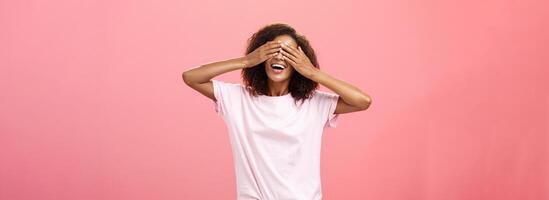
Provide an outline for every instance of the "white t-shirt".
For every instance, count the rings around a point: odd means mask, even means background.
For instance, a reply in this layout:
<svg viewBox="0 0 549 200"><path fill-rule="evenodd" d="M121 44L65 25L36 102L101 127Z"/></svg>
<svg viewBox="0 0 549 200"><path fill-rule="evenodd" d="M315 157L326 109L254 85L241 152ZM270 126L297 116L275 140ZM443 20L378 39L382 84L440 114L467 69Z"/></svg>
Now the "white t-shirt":
<svg viewBox="0 0 549 200"><path fill-rule="evenodd" d="M282 96L271 96L261 95L253 97L242 84L213 80L214 94L217 101L213 101L216 113L223 118L228 130L231 145L236 176L237 194L237 200L318 200L322 199L320 172L320 160L321 138L324 128L329 127L335 128L339 114L334 114L339 95L332 93L317 90L311 98L295 105L294 100L290 93Z"/></svg>

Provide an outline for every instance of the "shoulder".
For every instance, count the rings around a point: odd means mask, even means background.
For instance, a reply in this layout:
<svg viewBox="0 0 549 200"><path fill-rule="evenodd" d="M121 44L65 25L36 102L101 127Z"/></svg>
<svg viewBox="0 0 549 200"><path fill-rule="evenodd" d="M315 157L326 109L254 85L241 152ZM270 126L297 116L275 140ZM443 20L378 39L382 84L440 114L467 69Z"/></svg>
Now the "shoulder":
<svg viewBox="0 0 549 200"><path fill-rule="evenodd" d="M222 99L236 97L241 96L246 92L244 87L241 83L237 83L224 81L212 79L213 89L214 94L216 97L216 99Z"/></svg>
<svg viewBox="0 0 549 200"><path fill-rule="evenodd" d="M331 92L330 92L319 90L318 89L314 91L313 94L312 98L315 99L320 100L327 99L331 99L338 98L339 96L338 94Z"/></svg>
<svg viewBox="0 0 549 200"><path fill-rule="evenodd" d="M309 102L314 105L312 106L319 107L328 107L333 106L333 104L337 103L338 99L339 99L339 95L335 93L331 92L330 92L319 90L318 89L314 91L312 95L309 99Z"/></svg>
<svg viewBox="0 0 549 200"><path fill-rule="evenodd" d="M212 83L220 85L227 87L241 87L242 85L241 83L237 83L225 81L215 79L211 79Z"/></svg>
<svg viewBox="0 0 549 200"><path fill-rule="evenodd" d="M244 87L241 83L237 83L224 81L213 79L211 80L214 86L215 87L222 88L228 90L239 90L244 88Z"/></svg>

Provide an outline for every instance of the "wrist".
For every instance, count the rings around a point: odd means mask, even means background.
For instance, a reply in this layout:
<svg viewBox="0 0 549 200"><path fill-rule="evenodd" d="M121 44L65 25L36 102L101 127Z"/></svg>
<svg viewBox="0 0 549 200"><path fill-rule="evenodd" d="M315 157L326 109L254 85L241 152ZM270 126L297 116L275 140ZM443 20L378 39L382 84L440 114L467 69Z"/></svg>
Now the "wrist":
<svg viewBox="0 0 549 200"><path fill-rule="evenodd" d="M320 69L313 67L308 74L307 78L308 78L316 82L318 82L317 78L318 79L321 76L323 72Z"/></svg>
<svg viewBox="0 0 549 200"><path fill-rule="evenodd" d="M240 57L239 60L240 68L248 68L249 64L249 62L246 57Z"/></svg>

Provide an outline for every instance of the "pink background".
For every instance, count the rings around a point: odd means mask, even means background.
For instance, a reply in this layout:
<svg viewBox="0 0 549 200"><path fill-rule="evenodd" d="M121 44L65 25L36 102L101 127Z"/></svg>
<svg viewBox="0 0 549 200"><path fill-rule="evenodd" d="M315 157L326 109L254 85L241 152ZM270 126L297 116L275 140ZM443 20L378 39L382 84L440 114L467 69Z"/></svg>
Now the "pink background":
<svg viewBox="0 0 549 200"><path fill-rule="evenodd" d="M261 26L275 22L288 23L307 36L318 54L322 70L336 77L356 85L372 96L374 102L368 111L341 115L338 128L325 131L322 149L322 185L325 199L428 200L462 200L466 199L533 200L549 199L549 87L549 49L548 2L539 0L441 1L337 1L333 2L261 1L78 1L68 0L46 1L4 1L0 1L0 199L80 200L87 199L234 199L236 192L232 157L224 122L216 115L210 100L184 85L181 76L183 71L205 63L242 56L247 38ZM232 82L239 82L239 70L215 78Z"/></svg>

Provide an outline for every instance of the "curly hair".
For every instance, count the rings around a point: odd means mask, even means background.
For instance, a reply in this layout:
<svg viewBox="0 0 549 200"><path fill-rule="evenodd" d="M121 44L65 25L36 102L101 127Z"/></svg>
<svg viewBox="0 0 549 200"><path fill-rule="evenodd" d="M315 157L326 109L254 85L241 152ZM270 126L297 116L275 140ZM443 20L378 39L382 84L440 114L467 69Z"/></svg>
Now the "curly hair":
<svg viewBox="0 0 549 200"><path fill-rule="evenodd" d="M316 68L320 69L315 53L309 42L304 35L298 34L294 28L286 24L280 23L276 23L274 24L270 24L263 27L251 36L248 40L248 45L246 49L245 55L249 54L262 45L272 40L281 35L287 35L292 37L301 48L313 65ZM253 67L243 69L241 74L245 87L252 95L257 96L258 94L265 95L269 94L268 79L264 66L265 61ZM296 72L292 74L288 88L291 95L294 99L295 103L311 98L313 94L318 87L318 83L311 80Z"/></svg>

